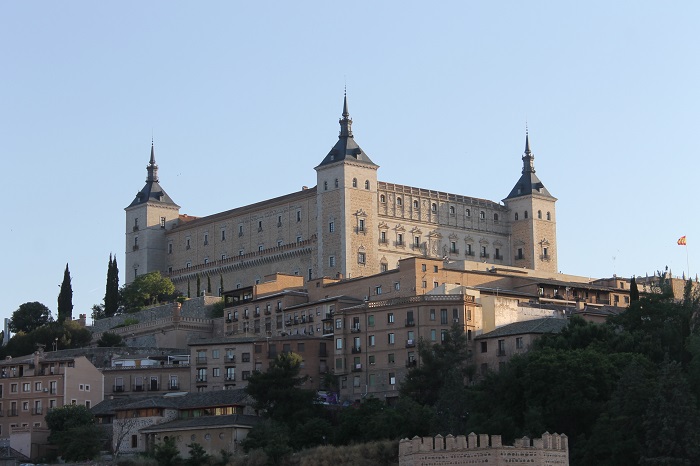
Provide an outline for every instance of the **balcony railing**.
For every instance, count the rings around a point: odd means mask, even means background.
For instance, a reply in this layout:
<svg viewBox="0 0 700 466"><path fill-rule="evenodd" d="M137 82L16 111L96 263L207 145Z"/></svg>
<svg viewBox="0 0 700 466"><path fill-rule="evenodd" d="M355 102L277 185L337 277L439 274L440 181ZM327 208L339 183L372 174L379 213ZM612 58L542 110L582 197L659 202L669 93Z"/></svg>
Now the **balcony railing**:
<svg viewBox="0 0 700 466"><path fill-rule="evenodd" d="M40 408L33 408L32 411L32 415L42 415L43 413L43 408L39 407Z"/></svg>
<svg viewBox="0 0 700 466"><path fill-rule="evenodd" d="M540 254L540 259L544 261L550 261L551 259L551 255L547 254L542 254L541 256Z"/></svg>
<svg viewBox="0 0 700 466"><path fill-rule="evenodd" d="M409 368L416 367L417 365L417 360L413 359L414 360L407 360L406 363L406 367Z"/></svg>
<svg viewBox="0 0 700 466"><path fill-rule="evenodd" d="M7 412L7 416L10 417L14 417L18 416L18 411L15 409L8 409Z"/></svg>
<svg viewBox="0 0 700 466"><path fill-rule="evenodd" d="M113 386L113 392L124 392L124 386L122 385L117 385Z"/></svg>
<svg viewBox="0 0 700 466"><path fill-rule="evenodd" d="M169 390L179 390L180 388L180 387L179 383L173 383L171 382L168 387L169 387Z"/></svg>
<svg viewBox="0 0 700 466"><path fill-rule="evenodd" d="M362 364L354 364L352 370L352 372L361 372L362 370Z"/></svg>
<svg viewBox="0 0 700 466"><path fill-rule="evenodd" d="M206 383L207 381L207 376L205 375L201 375L196 377L196 382L199 383Z"/></svg>
<svg viewBox="0 0 700 466"><path fill-rule="evenodd" d="M415 321L412 319L406 319L405 324L405 326L410 327L416 326L415 325Z"/></svg>
<svg viewBox="0 0 700 466"><path fill-rule="evenodd" d="M491 256L487 253L481 253L480 256L482 258L488 258Z"/></svg>
<svg viewBox="0 0 700 466"><path fill-rule="evenodd" d="M236 380L235 375L230 375L232 376L226 376L225 379L227 381L234 381Z"/></svg>
<svg viewBox="0 0 700 466"><path fill-rule="evenodd" d="M142 385L134 385L133 387L133 391L137 392L144 391L144 386Z"/></svg>
<svg viewBox="0 0 700 466"><path fill-rule="evenodd" d="M351 348L351 352L354 354L358 354L361 353L361 346L354 346Z"/></svg>
<svg viewBox="0 0 700 466"><path fill-rule="evenodd" d="M196 359L196 364L206 364L207 362L207 357L205 356L197 356Z"/></svg>
<svg viewBox="0 0 700 466"><path fill-rule="evenodd" d="M504 259L503 255L498 254L494 256L494 259L497 260L502 260Z"/></svg>
<svg viewBox="0 0 700 466"><path fill-rule="evenodd" d="M225 362L230 362L234 363L236 362L236 358L235 355L229 355L225 356Z"/></svg>
<svg viewBox="0 0 700 466"><path fill-rule="evenodd" d="M465 252L465 256L469 256L473 257L475 254L473 250L468 250Z"/></svg>
<svg viewBox="0 0 700 466"><path fill-rule="evenodd" d="M362 330L361 329L359 324L355 324L351 329L351 332L354 333L358 333Z"/></svg>

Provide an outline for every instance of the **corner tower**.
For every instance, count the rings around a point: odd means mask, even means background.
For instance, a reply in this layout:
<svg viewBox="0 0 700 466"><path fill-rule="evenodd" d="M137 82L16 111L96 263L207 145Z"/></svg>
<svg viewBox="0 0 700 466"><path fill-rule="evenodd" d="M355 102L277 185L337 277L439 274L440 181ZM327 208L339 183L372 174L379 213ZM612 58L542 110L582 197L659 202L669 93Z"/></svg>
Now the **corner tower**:
<svg viewBox="0 0 700 466"><path fill-rule="evenodd" d="M131 283L137 275L155 271L166 272L166 231L174 226L179 218L179 206L169 197L159 184L158 173L158 167L155 160L153 142L148 167L146 185L137 193L135 198L129 206L125 208L126 216L125 283Z"/></svg>
<svg viewBox="0 0 700 466"><path fill-rule="evenodd" d="M320 276L329 276L358 277L379 273L380 265L376 254L377 236L376 214L377 210L377 173L378 167L356 143L352 131L352 120L349 115L347 98L345 94L338 141L319 165L315 169L317 173L317 202L318 272Z"/></svg>
<svg viewBox="0 0 700 466"><path fill-rule="evenodd" d="M511 230L511 244L513 255L513 266L554 273L558 272L557 261L556 220L555 203L557 199L551 195L536 175L534 165L534 156L530 148L529 135L526 130L525 151L522 157L523 164L522 175L508 196L503 200L506 207L510 210Z"/></svg>

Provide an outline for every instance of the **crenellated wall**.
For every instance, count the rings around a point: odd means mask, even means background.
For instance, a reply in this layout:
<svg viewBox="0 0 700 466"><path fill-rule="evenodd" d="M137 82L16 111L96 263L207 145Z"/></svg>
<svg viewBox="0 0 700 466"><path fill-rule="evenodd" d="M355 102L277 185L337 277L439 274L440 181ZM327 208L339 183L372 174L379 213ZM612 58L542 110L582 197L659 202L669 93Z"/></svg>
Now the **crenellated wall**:
<svg viewBox="0 0 700 466"><path fill-rule="evenodd" d="M516 439L513 446L502 445L501 435L476 434L472 432L467 436L457 436L415 437L411 439L402 439L399 445L399 466L459 466L463 465L478 466L510 466L517 465L540 466L568 466L568 437L564 434L550 434L546 431L541 438L531 439L527 437Z"/></svg>

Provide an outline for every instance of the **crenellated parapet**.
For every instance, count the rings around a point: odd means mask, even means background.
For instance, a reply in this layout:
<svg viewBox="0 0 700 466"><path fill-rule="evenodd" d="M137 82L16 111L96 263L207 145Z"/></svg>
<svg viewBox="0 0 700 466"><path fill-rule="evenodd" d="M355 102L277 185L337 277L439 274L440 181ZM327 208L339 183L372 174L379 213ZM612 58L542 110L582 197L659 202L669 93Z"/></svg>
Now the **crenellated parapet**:
<svg viewBox="0 0 700 466"><path fill-rule="evenodd" d="M552 434L545 432L541 438L531 439L527 437L516 439L513 446L502 445L501 435L476 434L472 432L468 435L453 436L417 437L401 440L399 446L399 466L453 466L466 465L509 466L518 465L541 466L568 466L568 437L564 434Z"/></svg>

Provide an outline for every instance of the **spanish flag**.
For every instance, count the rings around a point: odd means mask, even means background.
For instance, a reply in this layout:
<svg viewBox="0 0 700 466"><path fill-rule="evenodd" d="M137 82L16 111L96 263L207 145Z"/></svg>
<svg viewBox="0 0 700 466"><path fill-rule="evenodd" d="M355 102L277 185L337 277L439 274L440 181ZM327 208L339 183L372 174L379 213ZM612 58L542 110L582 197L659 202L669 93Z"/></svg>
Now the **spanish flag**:
<svg viewBox="0 0 700 466"><path fill-rule="evenodd" d="M677 244L682 246L686 246L686 236L684 235L678 239Z"/></svg>

